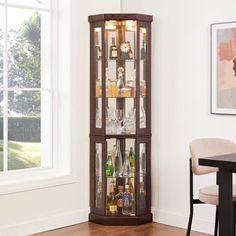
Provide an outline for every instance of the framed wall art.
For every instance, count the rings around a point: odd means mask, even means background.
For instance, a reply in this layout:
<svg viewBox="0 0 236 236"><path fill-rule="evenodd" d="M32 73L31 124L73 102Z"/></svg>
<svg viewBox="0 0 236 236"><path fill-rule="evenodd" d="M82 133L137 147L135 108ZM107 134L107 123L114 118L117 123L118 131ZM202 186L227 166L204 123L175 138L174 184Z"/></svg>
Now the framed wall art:
<svg viewBox="0 0 236 236"><path fill-rule="evenodd" d="M225 23L217 23L211 25L211 113L216 114L236 114L236 22L227 22Z"/></svg>

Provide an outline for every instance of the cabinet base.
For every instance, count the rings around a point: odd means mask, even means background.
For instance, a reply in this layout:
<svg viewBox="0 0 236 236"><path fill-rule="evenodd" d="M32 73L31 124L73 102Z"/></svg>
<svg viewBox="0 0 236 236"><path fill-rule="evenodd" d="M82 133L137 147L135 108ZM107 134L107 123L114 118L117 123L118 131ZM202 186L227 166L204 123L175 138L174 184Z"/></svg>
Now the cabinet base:
<svg viewBox="0 0 236 236"><path fill-rule="evenodd" d="M147 223L152 222L152 213L146 214L147 215L137 216L128 217L122 216L114 216L116 217L110 216L103 216L91 213L89 215L89 221L95 223L103 225L138 225Z"/></svg>

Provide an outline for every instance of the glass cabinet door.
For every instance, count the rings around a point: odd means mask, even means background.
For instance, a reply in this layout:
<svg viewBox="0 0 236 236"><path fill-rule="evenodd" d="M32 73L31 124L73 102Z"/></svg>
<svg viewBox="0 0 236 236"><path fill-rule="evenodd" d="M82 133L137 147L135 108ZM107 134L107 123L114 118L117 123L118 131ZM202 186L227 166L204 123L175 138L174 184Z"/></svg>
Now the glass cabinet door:
<svg viewBox="0 0 236 236"><path fill-rule="evenodd" d="M131 20L121 21L112 21L106 21L105 26L105 43L106 53L105 57L106 61L105 75L106 97L106 134L134 134L136 131L136 105L135 101L136 93L136 27L136 21Z"/></svg>
<svg viewBox="0 0 236 236"><path fill-rule="evenodd" d="M94 63L93 62L94 67L93 69L94 69L93 73L94 73L95 92L96 96L95 103L95 128L102 128L102 28L100 27L95 27L94 30L94 51L93 49L94 55L93 53Z"/></svg>
<svg viewBox="0 0 236 236"><path fill-rule="evenodd" d="M139 75L139 94L140 98L139 103L139 109L140 115L139 119L140 119L139 123L139 127L142 128L146 128L147 126L147 121L146 117L147 117L146 111L147 113L146 98L146 85L147 73L146 75L147 70L146 66L147 60L147 46L146 48L147 42L147 29L143 27L141 27L140 30L140 39L139 44L140 42L139 49L140 49L139 56L139 61L140 59L139 66L139 70L140 68Z"/></svg>
<svg viewBox="0 0 236 236"><path fill-rule="evenodd" d="M106 173L106 183L107 187L106 192L106 215L115 216L136 216L135 207L136 204L135 199L135 167L136 163L135 152L135 139L117 139L107 139L107 146Z"/></svg>
<svg viewBox="0 0 236 236"><path fill-rule="evenodd" d="M102 181L102 144L100 143L96 143L95 146L95 173L96 183L95 190L96 194L95 199L95 208L102 208L102 198L103 194Z"/></svg>
<svg viewBox="0 0 236 236"><path fill-rule="evenodd" d="M146 188L147 184L146 177L147 156L146 149L146 143L140 143L139 148L139 208L144 209L146 208Z"/></svg>

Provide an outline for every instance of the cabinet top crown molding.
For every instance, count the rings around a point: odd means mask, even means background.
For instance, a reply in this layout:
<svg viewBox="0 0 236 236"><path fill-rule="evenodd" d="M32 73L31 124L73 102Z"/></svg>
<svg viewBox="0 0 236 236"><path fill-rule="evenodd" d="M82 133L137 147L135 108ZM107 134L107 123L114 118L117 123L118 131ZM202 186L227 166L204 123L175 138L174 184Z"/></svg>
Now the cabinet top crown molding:
<svg viewBox="0 0 236 236"><path fill-rule="evenodd" d="M88 18L89 23L102 21L109 20L135 20L140 21L151 22L153 21L153 17L152 15L148 15L135 13L117 13L113 14L115 13L107 14L90 15Z"/></svg>

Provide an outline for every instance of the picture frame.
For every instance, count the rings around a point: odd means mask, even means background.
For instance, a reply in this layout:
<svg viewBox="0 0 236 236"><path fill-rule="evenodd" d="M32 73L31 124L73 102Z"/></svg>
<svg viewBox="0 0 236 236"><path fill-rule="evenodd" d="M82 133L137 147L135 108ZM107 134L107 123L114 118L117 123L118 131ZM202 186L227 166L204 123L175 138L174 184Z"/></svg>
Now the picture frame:
<svg viewBox="0 0 236 236"><path fill-rule="evenodd" d="M221 114L236 115L236 21L234 22L229 22L217 23L211 24L211 114Z"/></svg>

